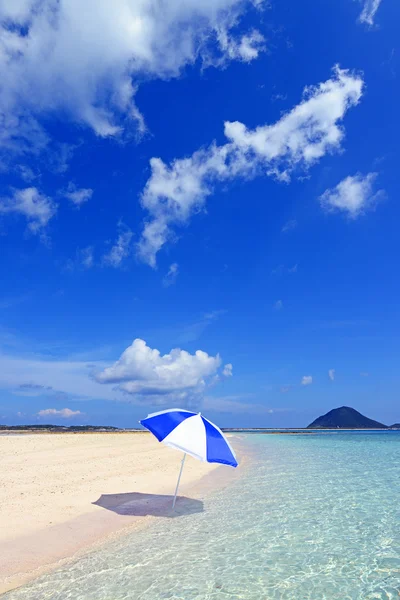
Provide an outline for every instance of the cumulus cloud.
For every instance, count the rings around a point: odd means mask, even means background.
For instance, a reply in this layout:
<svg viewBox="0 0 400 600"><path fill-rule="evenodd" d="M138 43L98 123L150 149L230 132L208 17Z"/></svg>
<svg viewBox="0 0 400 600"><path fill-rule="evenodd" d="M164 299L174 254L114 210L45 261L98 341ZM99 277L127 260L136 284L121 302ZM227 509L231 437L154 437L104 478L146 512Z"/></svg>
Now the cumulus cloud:
<svg viewBox="0 0 400 600"><path fill-rule="evenodd" d="M177 263L172 263L174 264L171 264L167 273L163 279L163 283L164 287L168 287L174 284L176 281L179 271L179 267Z"/></svg>
<svg viewBox="0 0 400 600"><path fill-rule="evenodd" d="M335 369L329 369L328 371L328 375L331 381L333 381L335 378Z"/></svg>
<svg viewBox="0 0 400 600"><path fill-rule="evenodd" d="M140 133L145 130L144 120L134 100L139 81L156 78L166 79L179 76L185 66L192 64L200 57L206 65L224 66L228 60L249 61L257 57L265 43L259 31L244 31L239 27L241 18L250 6L261 6L262 1L250 0L135 0L101 1L93 0L3 0L0 5L0 144L9 151L38 153L49 144L49 135L41 124L41 118L61 113L72 121L91 128L97 136L116 136L134 122Z"/></svg>
<svg viewBox="0 0 400 600"><path fill-rule="evenodd" d="M41 417L53 416L55 417L68 419L74 417L84 414L80 410L74 411L68 408L58 410L53 408L48 408L50 409L46 409L40 410L37 414Z"/></svg>
<svg viewBox="0 0 400 600"><path fill-rule="evenodd" d="M303 376L301 381L301 385L308 385L312 384L313 380L313 377L311 376Z"/></svg>
<svg viewBox="0 0 400 600"><path fill-rule="evenodd" d="M8 197L0 199L0 214L18 214L23 216L27 220L29 230L33 233L40 233L47 225L52 217L56 214L57 206L50 198L40 193L36 187L30 187L22 189L14 189L12 195Z"/></svg>
<svg viewBox="0 0 400 600"><path fill-rule="evenodd" d="M131 244L133 233L129 228L124 229L126 230L120 232L115 243L112 247L110 251L103 257L103 261L105 265L110 266L115 268L120 267L124 260L130 255L131 249Z"/></svg>
<svg viewBox="0 0 400 600"><path fill-rule="evenodd" d="M216 376L221 365L220 355L212 356L203 351L199 350L192 354L178 348L171 350L168 354L162 355L159 350L150 348L143 339L135 339L116 362L95 375L96 381L103 384L107 383L116 384L118 389L129 394L149 400L157 404L176 402L184 403L198 402L211 379Z"/></svg>
<svg viewBox="0 0 400 600"><path fill-rule="evenodd" d="M67 188L63 193L64 196L72 202L75 206L79 207L86 202L91 198L93 194L93 190L89 188L77 188L76 185L70 182Z"/></svg>
<svg viewBox="0 0 400 600"><path fill-rule="evenodd" d="M348 108L357 105L361 97L363 84L362 77L335 66L332 78L316 86L306 88L302 101L273 125L266 124L249 130L242 122L225 122L224 129L228 142L220 146L213 142L208 148L198 150L188 158L177 159L167 166L159 157L150 159L151 175L142 193L141 202L148 215L138 247L138 252L143 261L154 267L157 253L173 236L173 227L187 225L193 215L202 210L216 183L241 178L250 178L263 174L274 177L281 181L289 181L292 173L298 169L307 169L327 153L339 150L345 133L340 124Z"/></svg>
<svg viewBox="0 0 400 600"><path fill-rule="evenodd" d="M373 208L376 204L384 195L383 190L374 191L374 183L378 173L370 173L364 176L359 173L354 176L349 176L344 179L334 188L326 190L319 199L322 207L331 212L336 211L342 211L347 213L349 217L354 219L363 214L369 209Z"/></svg>
<svg viewBox="0 0 400 600"><path fill-rule="evenodd" d="M360 22L372 26L374 23L374 19L382 0L363 0L363 8L361 13L359 17Z"/></svg>

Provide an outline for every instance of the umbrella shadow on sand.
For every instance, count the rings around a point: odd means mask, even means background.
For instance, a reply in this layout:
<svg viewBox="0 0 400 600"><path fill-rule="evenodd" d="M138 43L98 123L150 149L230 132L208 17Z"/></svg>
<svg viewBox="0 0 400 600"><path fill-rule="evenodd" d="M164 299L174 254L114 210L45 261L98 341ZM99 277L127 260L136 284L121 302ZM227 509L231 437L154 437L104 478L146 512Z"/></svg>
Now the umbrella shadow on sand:
<svg viewBox="0 0 400 600"><path fill-rule="evenodd" d="M135 516L153 516L171 518L203 512L204 510L204 505L202 501L185 497L178 497L174 510L172 504L173 497L169 495L150 494L135 492L131 493L111 494L104 494L96 501L93 504L114 512L120 515Z"/></svg>

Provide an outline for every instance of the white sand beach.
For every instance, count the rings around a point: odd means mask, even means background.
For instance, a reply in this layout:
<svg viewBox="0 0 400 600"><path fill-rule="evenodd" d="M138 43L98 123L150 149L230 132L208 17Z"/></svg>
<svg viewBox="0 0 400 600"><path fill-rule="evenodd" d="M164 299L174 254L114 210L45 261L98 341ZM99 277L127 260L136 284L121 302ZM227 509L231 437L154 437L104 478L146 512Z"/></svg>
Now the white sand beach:
<svg viewBox="0 0 400 600"><path fill-rule="evenodd" d="M141 526L158 514L165 514L171 500L168 495L173 494L182 456L179 452L165 447L147 433L79 433L75 434L41 434L0 436L0 450L2 461L0 478L0 593L31 579L55 564L127 527ZM180 493L184 494L203 477L219 467L187 457Z"/></svg>

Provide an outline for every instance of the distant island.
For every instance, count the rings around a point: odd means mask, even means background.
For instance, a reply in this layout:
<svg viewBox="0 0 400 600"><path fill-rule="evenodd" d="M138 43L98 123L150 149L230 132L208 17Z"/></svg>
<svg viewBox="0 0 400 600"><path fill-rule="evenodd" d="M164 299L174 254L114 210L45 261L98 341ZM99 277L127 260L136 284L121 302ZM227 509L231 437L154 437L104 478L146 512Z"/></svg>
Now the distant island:
<svg viewBox="0 0 400 600"><path fill-rule="evenodd" d="M310 424L306 429L334 429L338 428L349 429L389 429L389 427L381 423L371 419L363 415L359 412L351 407L344 406L332 410L325 414L319 417ZM396 428L397 424L391 427Z"/></svg>
<svg viewBox="0 0 400 600"><path fill-rule="evenodd" d="M5 425L0 425L0 431L39 431L62 432L77 432L96 431L100 432L105 431L120 431L120 429L116 427L110 426L94 426L90 425L78 426L80 425L72 426L68 426L45 424L42 425L37 424L33 425L15 425L11 426Z"/></svg>

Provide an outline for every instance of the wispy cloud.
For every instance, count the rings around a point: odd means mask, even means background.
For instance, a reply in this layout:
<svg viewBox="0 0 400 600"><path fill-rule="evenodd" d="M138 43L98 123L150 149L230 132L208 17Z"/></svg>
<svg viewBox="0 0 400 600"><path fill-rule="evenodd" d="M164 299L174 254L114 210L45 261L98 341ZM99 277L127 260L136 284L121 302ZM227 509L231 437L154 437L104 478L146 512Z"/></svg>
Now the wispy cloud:
<svg viewBox="0 0 400 600"><path fill-rule="evenodd" d="M72 272L76 270L86 270L91 268L95 266L94 254L94 250L93 246L88 246L81 249L77 249L75 259L69 259L66 264L65 269L68 271Z"/></svg>
<svg viewBox="0 0 400 600"><path fill-rule="evenodd" d="M195 341L199 339L204 332L209 326L217 321L220 317L227 312L224 310L216 310L206 313L198 320L193 323L185 325L177 336L177 343L183 344Z"/></svg>
<svg viewBox="0 0 400 600"><path fill-rule="evenodd" d="M292 274L297 273L298 269L298 264L295 264L291 267L286 267L285 265L281 264L272 270L271 274L273 275L277 275L279 276L284 274L285 273Z"/></svg>
<svg viewBox="0 0 400 600"><path fill-rule="evenodd" d="M335 377L335 369L329 369L328 371L328 375L331 381L334 381Z"/></svg>
<svg viewBox="0 0 400 600"><path fill-rule="evenodd" d="M103 263L107 266L117 268L121 266L125 259L129 257L131 253L131 245L133 233L129 228L125 228L119 234L116 241L110 250L103 258Z"/></svg>
<svg viewBox="0 0 400 600"><path fill-rule="evenodd" d="M359 17L360 22L372 26L374 23L374 19L382 0L362 0L363 4L363 8L361 13Z"/></svg>
<svg viewBox="0 0 400 600"><path fill-rule="evenodd" d="M365 176L359 173L354 176L349 176L344 179L334 188L326 190L319 199L323 208L330 212L337 211L346 212L350 218L354 219L365 213L368 210L374 207L379 200L383 198L385 194L383 190L374 191L374 184L377 177L377 173L370 173Z"/></svg>
<svg viewBox="0 0 400 600"><path fill-rule="evenodd" d="M313 382L313 377L311 376L303 376L301 381L301 385L305 386L307 385L311 385Z"/></svg>
<svg viewBox="0 0 400 600"><path fill-rule="evenodd" d="M290 385L283 385L285 386L281 386L280 391L282 393L288 393L292 388L292 386Z"/></svg>
<svg viewBox="0 0 400 600"><path fill-rule="evenodd" d="M49 408L38 411L37 415L40 417L46 417L51 416L60 418L67 419L83 415L82 411L77 410L75 411L69 408L65 408L58 410L53 408Z"/></svg>
<svg viewBox="0 0 400 600"><path fill-rule="evenodd" d="M37 188L32 187L21 189L14 189L11 196L0 199L0 214L15 214L23 216L27 221L29 230L33 233L41 233L56 213L57 209L57 205L49 198L39 192Z"/></svg>
<svg viewBox="0 0 400 600"><path fill-rule="evenodd" d="M150 159L151 175L144 188L141 199L143 208L147 211L148 215L138 247L138 254L143 261L154 267L156 263L156 255L163 246L174 237L174 229L188 224L192 216L202 209L217 183L230 181L240 178L248 179L264 173L281 181L288 182L292 174L300 170L306 171L326 154L340 149L344 133L341 122L349 108L358 104L362 94L363 82L360 76L335 66L332 78L316 86L306 88L302 101L273 125L265 124L250 130L241 122L225 122L224 129L227 142L220 146L213 143L208 147L194 152L189 158L177 159L167 166L159 157Z"/></svg>
<svg viewBox="0 0 400 600"><path fill-rule="evenodd" d="M88 269L94 266L94 254L93 247L91 246L87 246L89 247L84 248L79 251L79 256L78 254L79 261L83 268Z"/></svg>
<svg viewBox="0 0 400 600"><path fill-rule="evenodd" d="M289 409L281 408L274 408L258 403L251 403L244 401L248 398L252 398L253 394L244 394L242 395L231 395L219 397L209 396L205 397L202 405L203 409L210 412L225 413L270 415L281 412L285 412Z"/></svg>
<svg viewBox="0 0 400 600"><path fill-rule="evenodd" d="M163 283L164 287L168 287L174 284L175 283L179 273L179 267L177 263L172 263L174 264L171 264L167 273L163 279Z"/></svg>
<svg viewBox="0 0 400 600"><path fill-rule="evenodd" d="M62 195L71 201L75 206L79 207L86 202L91 198L93 194L93 190L90 188L78 188L74 183L70 182L68 185L67 189L62 192Z"/></svg>
<svg viewBox="0 0 400 600"><path fill-rule="evenodd" d="M282 226L281 232L284 233L286 233L291 231L295 229L297 226L298 225L297 220L293 219L288 221Z"/></svg>
<svg viewBox="0 0 400 600"><path fill-rule="evenodd" d="M278 311L282 310L283 306L283 304L282 300L277 300L274 305L274 310Z"/></svg>
<svg viewBox="0 0 400 600"><path fill-rule="evenodd" d="M0 389L5 389L16 395L33 396L44 396L59 400L71 396L75 399L83 399L87 398L109 400L124 400L124 395L108 386L101 385L90 377L91 371L104 369L107 364L102 361L94 361L90 363L86 360L51 359L42 355L18 356L15 348L13 354L0 352Z"/></svg>
<svg viewBox="0 0 400 600"><path fill-rule="evenodd" d="M224 377L231 377L233 374L233 366L231 363L227 363L224 367L222 373Z"/></svg>

